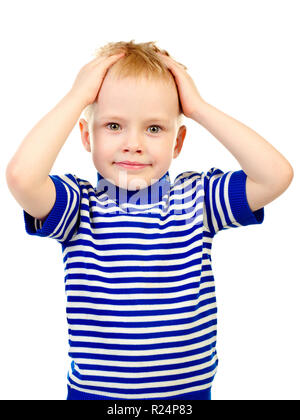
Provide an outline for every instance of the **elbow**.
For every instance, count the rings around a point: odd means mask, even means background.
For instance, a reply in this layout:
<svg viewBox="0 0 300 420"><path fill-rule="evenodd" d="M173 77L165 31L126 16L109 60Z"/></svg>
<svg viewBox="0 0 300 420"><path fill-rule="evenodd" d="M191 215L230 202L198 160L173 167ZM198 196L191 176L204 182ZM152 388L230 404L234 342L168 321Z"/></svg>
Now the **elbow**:
<svg viewBox="0 0 300 420"><path fill-rule="evenodd" d="M294 177L294 171L293 167L289 164L288 171L288 176L287 174L289 181L289 183L291 183Z"/></svg>
<svg viewBox="0 0 300 420"><path fill-rule="evenodd" d="M290 164L290 169L291 181L293 179L294 175L294 171L292 166Z"/></svg>
<svg viewBox="0 0 300 420"><path fill-rule="evenodd" d="M282 176L283 182L282 180L283 186L283 190L286 190L290 185L294 177L294 172L293 167L289 164L286 169L283 178Z"/></svg>
<svg viewBox="0 0 300 420"><path fill-rule="evenodd" d="M12 163L9 163L6 168L6 181L8 186L14 186L19 185L22 179L22 178L18 169L17 166Z"/></svg>
<svg viewBox="0 0 300 420"><path fill-rule="evenodd" d="M10 185L16 177L16 171L14 167L9 163L6 168L6 181L8 185Z"/></svg>

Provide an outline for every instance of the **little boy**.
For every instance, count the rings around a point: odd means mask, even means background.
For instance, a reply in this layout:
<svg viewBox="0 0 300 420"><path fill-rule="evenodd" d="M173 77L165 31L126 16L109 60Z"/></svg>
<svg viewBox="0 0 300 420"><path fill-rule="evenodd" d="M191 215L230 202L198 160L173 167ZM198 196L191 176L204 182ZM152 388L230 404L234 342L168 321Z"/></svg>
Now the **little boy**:
<svg viewBox="0 0 300 420"><path fill-rule="evenodd" d="M150 399L211 400L211 388L218 362L216 349L217 315L214 280L211 263L211 249L214 236L220 231L230 228L263 223L264 206L284 192L293 178L293 168L282 155L254 131L208 104L202 99L185 67L171 58L166 51L161 52L152 42L137 44L131 41L108 44L100 50L96 58L81 69L70 91L28 134L7 167L7 182L11 192L23 209L27 234L55 239L61 244L65 271L65 287L67 298L67 319L69 330L69 355L72 361L68 377L68 400L96 399ZM182 123L182 114L197 121L213 134L238 160L243 169L225 173L213 167L207 173L191 171L183 172L171 183L168 170L173 159L180 155L187 129ZM97 173L96 189L87 181L69 173L62 175L49 175L56 158L83 110L87 115L79 123L83 145L91 154Z"/></svg>

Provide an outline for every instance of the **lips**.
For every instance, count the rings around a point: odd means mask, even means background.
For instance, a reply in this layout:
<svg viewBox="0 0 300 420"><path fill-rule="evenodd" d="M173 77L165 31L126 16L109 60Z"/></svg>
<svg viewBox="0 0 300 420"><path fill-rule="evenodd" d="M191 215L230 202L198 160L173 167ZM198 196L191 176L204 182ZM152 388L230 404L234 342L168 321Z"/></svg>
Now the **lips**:
<svg viewBox="0 0 300 420"><path fill-rule="evenodd" d="M126 161L123 161L119 162L115 162L116 165L129 169L139 169L143 168L147 166L149 166L149 164L144 164L137 162Z"/></svg>
<svg viewBox="0 0 300 420"><path fill-rule="evenodd" d="M120 161L122 162L117 162L115 163L122 164L134 165L141 166L147 166L147 164L144 164L139 162L125 161Z"/></svg>

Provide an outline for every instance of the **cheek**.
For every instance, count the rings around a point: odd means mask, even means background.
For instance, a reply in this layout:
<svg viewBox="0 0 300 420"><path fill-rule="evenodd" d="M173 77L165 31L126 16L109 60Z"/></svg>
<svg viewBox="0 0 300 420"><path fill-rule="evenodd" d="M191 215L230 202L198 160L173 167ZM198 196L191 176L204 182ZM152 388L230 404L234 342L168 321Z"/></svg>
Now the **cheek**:
<svg viewBox="0 0 300 420"><path fill-rule="evenodd" d="M96 138L94 142L93 143L93 154L97 156L101 156L104 158L109 157L109 156L114 154L114 150L112 142L109 140L102 140Z"/></svg>
<svg viewBox="0 0 300 420"><path fill-rule="evenodd" d="M162 158L166 159L170 159L172 157L173 153L173 148L174 148L172 143L171 142L169 143L164 145L164 147L162 147L160 152L162 157Z"/></svg>

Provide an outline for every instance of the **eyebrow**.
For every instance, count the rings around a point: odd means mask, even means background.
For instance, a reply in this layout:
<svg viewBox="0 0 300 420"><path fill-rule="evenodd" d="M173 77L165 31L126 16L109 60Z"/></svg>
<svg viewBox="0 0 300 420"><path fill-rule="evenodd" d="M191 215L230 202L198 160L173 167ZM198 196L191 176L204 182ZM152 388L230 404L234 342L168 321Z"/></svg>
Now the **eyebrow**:
<svg viewBox="0 0 300 420"><path fill-rule="evenodd" d="M119 116L113 115L108 115L106 116L100 116L95 119L100 120L114 120L125 121L126 119ZM157 121L166 123L170 120L168 118L160 117L155 117L151 118L148 118L144 120L145 124L146 122Z"/></svg>

